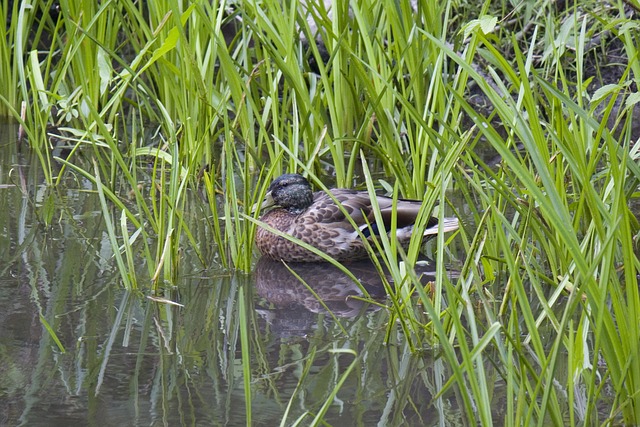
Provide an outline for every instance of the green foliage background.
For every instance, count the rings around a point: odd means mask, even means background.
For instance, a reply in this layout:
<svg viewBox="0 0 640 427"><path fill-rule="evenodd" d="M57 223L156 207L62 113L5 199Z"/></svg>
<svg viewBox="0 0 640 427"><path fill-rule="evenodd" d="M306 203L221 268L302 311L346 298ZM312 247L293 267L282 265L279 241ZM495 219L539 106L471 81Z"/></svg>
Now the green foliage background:
<svg viewBox="0 0 640 427"><path fill-rule="evenodd" d="M432 299L407 268L400 268L394 242L381 239L382 260L393 272L389 311L409 340L411 353L427 344L438 347L454 371L445 388L458 384L470 424L492 425L491 385L480 362L488 350L496 353L508 394L505 424L639 423L640 417L640 300L638 294L638 222L630 207L638 198L640 144L637 140L638 23L634 9L624 3L522 1L467 4L456 1L335 1L330 11L323 3L310 1L174 2L11 2L4 0L1 11L8 26L0 42L0 115L19 121L48 186L55 189L72 176L87 178L97 192L121 279L127 289L140 289L141 276L151 278L152 287L175 280L180 271L180 246L188 244L203 264L249 272L254 264L253 242L257 215L248 209L261 199L272 177L286 171L305 172L320 189L327 183L389 192L402 197L423 199L426 214L440 201L437 215L454 214L462 219L463 229L450 240L438 235L436 259L460 264L460 278L453 283L440 272ZM204 249L192 214L201 212L216 254ZM403 259L411 266L422 245L417 237ZM604 384L612 386L615 397L602 412ZM577 403L573 392L578 386L586 388L586 403ZM566 379L555 375L559 363L569 366ZM451 190L461 195L463 203L452 203ZM247 378L251 370L248 354L243 353ZM481 317L471 308L479 303ZM203 195L195 203L189 194Z"/></svg>

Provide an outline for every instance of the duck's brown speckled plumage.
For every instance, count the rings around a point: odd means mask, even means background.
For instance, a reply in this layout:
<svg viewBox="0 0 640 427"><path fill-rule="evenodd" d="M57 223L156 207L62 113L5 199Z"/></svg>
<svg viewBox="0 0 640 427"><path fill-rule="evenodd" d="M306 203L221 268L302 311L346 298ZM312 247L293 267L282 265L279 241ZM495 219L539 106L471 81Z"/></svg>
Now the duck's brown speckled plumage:
<svg viewBox="0 0 640 427"><path fill-rule="evenodd" d="M275 205L280 206L267 212L261 217L261 221L276 229L303 241L321 250L336 260L350 260L366 258L367 252L360 236L331 197L325 192L311 192L311 187L306 179L296 174L287 174L278 178L271 184L263 207ZM306 262L323 260L320 257L291 241L270 232L263 228L259 228L256 237L257 246L261 253L273 259L291 262ZM330 189L331 193L365 235L370 234L367 224L375 224L375 216L368 192L345 189ZM396 208L397 239L401 245L406 247L409 243L412 229L421 205L421 201L409 200L398 200ZM385 229L389 231L392 215L393 201L389 197L377 196L377 202L385 224ZM431 217L425 235L437 233L437 220ZM443 225L446 232L456 229L458 225L457 219L448 219L448 223Z"/></svg>

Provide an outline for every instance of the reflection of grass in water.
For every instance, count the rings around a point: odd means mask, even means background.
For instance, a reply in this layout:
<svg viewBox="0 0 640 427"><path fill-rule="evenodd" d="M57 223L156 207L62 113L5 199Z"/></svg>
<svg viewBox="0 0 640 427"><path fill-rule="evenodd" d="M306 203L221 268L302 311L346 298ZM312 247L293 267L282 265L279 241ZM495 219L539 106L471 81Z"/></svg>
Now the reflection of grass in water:
<svg viewBox="0 0 640 427"><path fill-rule="evenodd" d="M184 262L184 246L202 262L248 272L254 263L253 240L257 223L248 208L260 200L272 178L284 171L304 171L318 187L329 174L338 186L358 185L372 192L381 187L398 197L425 199L423 225L436 203L462 217L462 232L436 238L434 257L441 266L445 261L462 264L460 278L453 282L442 273L436 275L431 296L397 260L415 261L422 244L416 237L406 254L397 254L394 241L383 234L375 246L395 285L387 287L390 317L385 341L401 329L411 352L435 345L452 367L451 380L442 385L443 392L457 384L470 423L492 424L492 382L481 362L484 352L496 353L497 370L506 384L506 419L561 423L568 407L570 424L595 422L601 402L602 380L593 369L600 366L617 395L607 415L631 425L640 421L639 307L634 240L638 222L626 206L636 195L639 173L637 148L631 146L631 112L637 97L625 93L628 76L639 74L634 60L618 83L596 92L584 84L573 91L571 81L587 82L583 70L590 39L610 23L615 28L615 12L596 10L600 21L550 9L541 3L517 11L500 21L476 17L487 13L504 18L502 11L452 3L423 2L418 13L409 10L408 2L337 2L331 21L321 5L309 9L328 54L326 58L314 42L302 48L294 20L308 40L316 38L299 9L270 0L244 3L236 18L206 1L179 10L167 2L153 2L142 8L135 2L63 5L58 23L16 9L7 28L17 46L0 45L3 71L2 113L20 116L19 102L27 102L23 125L51 185L70 175L89 180L98 192L119 271L127 288L142 288L135 265L142 258L154 288L163 281L174 282ZM53 168L44 131L50 116L73 148L59 170ZM478 143L488 145L503 159L496 167L487 166L473 151ZM627 30L618 32L629 59L636 55L634 34ZM467 203L450 206L450 189L458 190ZM48 35L49 55L36 54L34 47ZM251 376L250 354L243 345L244 374ZM238 28L228 45L222 37L231 22ZM579 410L575 391L585 386L585 406ZM480 111L468 89L492 107ZM617 128L612 134L597 118L595 111ZM205 195L206 204L191 201L191 191ZM45 31L27 34L34 21ZM566 375L557 375L559 364L568 366ZM240 323L248 327L246 310ZM257 351L246 335L243 342ZM598 9L595 2L580 7ZM47 10L38 3L33 12ZM554 331L543 338L539 330ZM478 318L475 305L485 312Z"/></svg>

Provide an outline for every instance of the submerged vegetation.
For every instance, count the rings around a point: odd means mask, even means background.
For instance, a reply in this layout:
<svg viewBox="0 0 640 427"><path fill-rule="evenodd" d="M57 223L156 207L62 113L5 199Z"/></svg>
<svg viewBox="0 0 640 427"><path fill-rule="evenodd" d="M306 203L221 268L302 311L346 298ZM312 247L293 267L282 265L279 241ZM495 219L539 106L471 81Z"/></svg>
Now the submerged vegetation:
<svg viewBox="0 0 640 427"><path fill-rule="evenodd" d="M428 347L450 366L451 374L438 393L456 389L469 425L518 424L559 425L640 424L640 298L638 292L638 222L631 207L639 199L640 151L637 113L640 33L636 9L623 2L497 2L473 3L394 0L334 1L330 11L322 1L196 1L16 2L2 0L0 14L8 24L0 43L0 115L20 121L30 153L37 159L49 188L86 181L98 195L116 265L125 288L162 293L182 271L181 248L188 247L204 266L249 273L257 261L253 243L259 215L250 208L262 199L272 178L286 172L303 172L317 188L353 187L424 200L421 230L430 216L458 216L462 226L453 236L438 233L433 254L437 265L454 265L460 273L454 278L439 270L428 290L411 268L422 249L419 232L406 253L397 253L395 242L382 234L377 245L379 270L388 269L386 343L401 331L416 358ZM247 296L240 292L237 348L241 350L245 398L251 402L252 375L260 346L251 340ZM313 422L318 423L349 374L364 359L356 357L324 397ZM504 406L497 415L492 401L496 375L505 385ZM342 348L333 351L354 354L359 348ZM486 372L489 356L496 373ZM215 245L214 257L202 245ZM613 399L602 396L610 387Z"/></svg>

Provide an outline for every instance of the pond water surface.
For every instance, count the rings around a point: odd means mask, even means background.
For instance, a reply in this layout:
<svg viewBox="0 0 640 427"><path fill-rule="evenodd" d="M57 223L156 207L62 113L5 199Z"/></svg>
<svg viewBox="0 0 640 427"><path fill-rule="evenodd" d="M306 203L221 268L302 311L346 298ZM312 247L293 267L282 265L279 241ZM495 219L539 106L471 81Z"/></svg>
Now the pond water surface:
<svg viewBox="0 0 640 427"><path fill-rule="evenodd" d="M117 270L98 198L90 183L69 173L70 181L52 189L45 185L36 159L25 146L18 153L14 142L17 130L13 125L0 128L0 218L2 230L0 242L0 425L53 426L86 425L246 425L251 415L251 425L310 424L325 403L329 406L324 420L334 425L451 425L464 424L456 388L436 398L452 371L438 357L438 351L425 349L420 355L412 355L401 332L388 333L389 311L347 295L361 295L361 290L338 272L324 266L311 266L295 271L313 286L324 306L282 265L260 260L252 275L235 274L216 267L205 268L186 250L179 282L162 290L162 298L156 298L151 291L125 292ZM251 365L251 411L247 410L241 340L241 312L247 312ZM352 270L372 296L385 296L378 275L366 265L356 265ZM487 362L488 377L495 377L495 418L500 419L502 383ZM205 223L192 228L197 241L211 242ZM215 248L203 250L207 259L215 259ZM330 392L344 380L335 397ZM193 211L194 224L200 213Z"/></svg>

